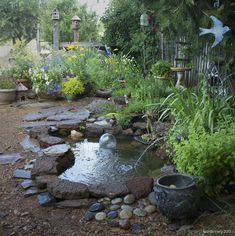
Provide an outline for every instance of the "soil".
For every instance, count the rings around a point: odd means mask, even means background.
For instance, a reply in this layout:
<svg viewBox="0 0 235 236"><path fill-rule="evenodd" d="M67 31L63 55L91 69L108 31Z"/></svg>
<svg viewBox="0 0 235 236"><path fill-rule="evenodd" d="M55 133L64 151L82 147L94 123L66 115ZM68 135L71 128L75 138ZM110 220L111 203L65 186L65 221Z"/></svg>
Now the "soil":
<svg viewBox="0 0 235 236"><path fill-rule="evenodd" d="M23 194L23 190L20 184L22 180L12 178L12 171L17 168L23 168L28 161L35 158L33 154L23 151L19 143L21 142L25 135L25 131L19 128L22 121L22 118L25 114L37 111L40 108L32 106L15 106L5 105L0 107L0 152L9 153L20 153L24 158L16 163L5 165L0 165L0 236L18 235L31 236L50 236L54 235L61 236L88 236L99 235L104 236L133 235L137 234L129 230L123 230L119 228L113 228L108 225L107 221L101 222L94 221L89 222L83 221L83 215L86 209L58 209L51 207L41 207L37 202L37 196L25 198ZM160 235L178 235L170 222L158 212L147 217L131 219L131 223L143 223L146 228L137 235L147 235L151 236ZM209 224L211 230L231 230L233 223L230 217L225 214L220 213L215 215L202 215L194 224L188 235L201 235Z"/></svg>

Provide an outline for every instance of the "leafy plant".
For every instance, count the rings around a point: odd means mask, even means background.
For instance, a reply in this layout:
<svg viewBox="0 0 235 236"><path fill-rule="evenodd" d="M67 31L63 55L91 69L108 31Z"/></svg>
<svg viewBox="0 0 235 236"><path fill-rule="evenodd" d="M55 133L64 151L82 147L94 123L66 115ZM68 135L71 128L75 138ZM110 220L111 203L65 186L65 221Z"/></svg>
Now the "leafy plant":
<svg viewBox="0 0 235 236"><path fill-rule="evenodd" d="M171 65L170 63L166 61L161 60L157 62L151 66L151 70L150 70L153 75L157 77L163 77L167 79L169 79L171 77L172 73L171 69Z"/></svg>
<svg viewBox="0 0 235 236"><path fill-rule="evenodd" d="M74 78L71 78L67 81L61 83L62 91L61 89L62 94L74 97L75 96L79 94L82 94L84 91L85 90L83 82L78 78L76 77L72 77Z"/></svg>
<svg viewBox="0 0 235 236"><path fill-rule="evenodd" d="M0 80L0 89L16 89L16 85L13 81L7 80Z"/></svg>
<svg viewBox="0 0 235 236"><path fill-rule="evenodd" d="M180 172L187 173L192 175L204 177L206 181L201 183L202 188L206 194L213 195L217 194L224 190L225 185L235 184L235 144L235 123L227 123L222 123L219 129L213 133L209 134L203 127L196 127L193 125L190 126L188 139L184 140L180 142L173 142L173 146L175 150L175 156L173 160L177 167Z"/></svg>

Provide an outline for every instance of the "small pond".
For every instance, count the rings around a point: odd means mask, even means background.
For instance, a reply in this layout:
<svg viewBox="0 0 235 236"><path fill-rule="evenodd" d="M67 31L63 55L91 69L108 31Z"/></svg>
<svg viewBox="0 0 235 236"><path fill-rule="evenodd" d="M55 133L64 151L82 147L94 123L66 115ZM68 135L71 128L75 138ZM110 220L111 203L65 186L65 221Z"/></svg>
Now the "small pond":
<svg viewBox="0 0 235 236"><path fill-rule="evenodd" d="M84 140L84 141L71 144L73 151L75 155L75 162L73 166L65 171L60 176L61 179L65 179L74 182L80 182L86 184L97 184L106 183L112 181L124 181L129 178L133 177L142 176L148 176L153 177L160 174L160 168L164 165L164 161L156 155L154 150L149 150L142 159L142 163L135 168L134 169L134 165L144 150L147 146L143 145L132 139L117 139L117 150L105 149L100 148L97 140L88 140Z"/></svg>

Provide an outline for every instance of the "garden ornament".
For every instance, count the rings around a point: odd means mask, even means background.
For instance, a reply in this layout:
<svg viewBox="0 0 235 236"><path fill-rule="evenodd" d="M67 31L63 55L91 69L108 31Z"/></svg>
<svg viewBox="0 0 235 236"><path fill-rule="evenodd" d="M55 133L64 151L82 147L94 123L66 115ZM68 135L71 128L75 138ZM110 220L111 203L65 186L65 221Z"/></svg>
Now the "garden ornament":
<svg viewBox="0 0 235 236"><path fill-rule="evenodd" d="M116 138L111 134L106 133L102 135L99 140L99 144L100 148L109 149L116 149L117 143Z"/></svg>
<svg viewBox="0 0 235 236"><path fill-rule="evenodd" d="M223 22L222 22L215 17L214 16L210 16L210 17L214 24L212 28L208 29L202 28L198 28L201 30L201 34L200 32L199 36L211 33L212 34L214 34L215 40L211 47L212 48L213 48L223 40L223 35L231 29L227 26L224 26L223 28Z"/></svg>

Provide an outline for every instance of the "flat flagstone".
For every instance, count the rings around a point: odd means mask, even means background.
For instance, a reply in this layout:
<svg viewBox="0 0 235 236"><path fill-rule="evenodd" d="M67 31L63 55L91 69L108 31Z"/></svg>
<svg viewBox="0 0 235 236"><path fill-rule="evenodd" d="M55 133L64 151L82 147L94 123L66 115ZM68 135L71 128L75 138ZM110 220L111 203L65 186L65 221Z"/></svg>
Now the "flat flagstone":
<svg viewBox="0 0 235 236"><path fill-rule="evenodd" d="M0 164L10 164L15 162L23 158L22 157L19 153L14 153L16 154L0 154Z"/></svg>
<svg viewBox="0 0 235 236"><path fill-rule="evenodd" d="M66 144L57 144L59 145L55 145L42 150L42 151L46 156L50 156L57 157L62 156L70 150L70 146Z"/></svg>
<svg viewBox="0 0 235 236"><path fill-rule="evenodd" d="M13 171L13 177L16 178L27 179L31 179L31 171L19 169L17 169Z"/></svg>
<svg viewBox="0 0 235 236"><path fill-rule="evenodd" d="M46 118L47 118L46 114L36 113L30 113L23 117L23 121L30 122L42 120Z"/></svg>
<svg viewBox="0 0 235 236"><path fill-rule="evenodd" d="M27 135L20 144L22 146L24 150L28 150L33 152L34 153L38 153L40 151L40 147L38 141L34 139L31 139L30 136Z"/></svg>

